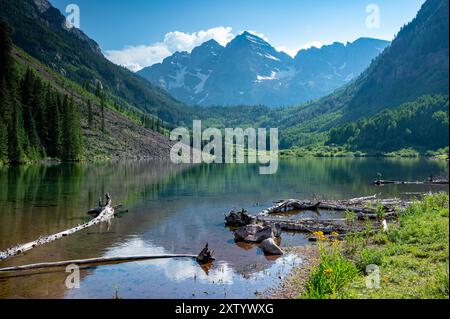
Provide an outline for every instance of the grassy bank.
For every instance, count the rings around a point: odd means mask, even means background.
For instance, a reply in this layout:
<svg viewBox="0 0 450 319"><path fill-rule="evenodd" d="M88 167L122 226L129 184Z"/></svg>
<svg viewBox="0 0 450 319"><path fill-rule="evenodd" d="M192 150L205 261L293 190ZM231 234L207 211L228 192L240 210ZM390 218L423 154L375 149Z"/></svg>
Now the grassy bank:
<svg viewBox="0 0 450 319"><path fill-rule="evenodd" d="M363 236L348 237L344 242L323 242L319 243L320 255L318 263L311 271L305 284L305 292L299 297L309 299L341 299L401 299L405 298L422 299L449 299L449 197L445 194L437 194L424 197L424 201L413 204L400 216L398 223L391 223L387 234L379 234L367 237ZM379 267L379 288L368 288L366 282L367 277L366 270L368 265L375 265Z"/></svg>
<svg viewBox="0 0 450 319"><path fill-rule="evenodd" d="M438 159L448 159L449 150L448 147L434 151L421 151L410 148L407 148L389 152L364 150L362 151L358 151L352 150L346 146L313 145L305 147L295 147L290 149L280 150L280 156L285 158L306 157L378 157L401 158L417 158L423 156Z"/></svg>

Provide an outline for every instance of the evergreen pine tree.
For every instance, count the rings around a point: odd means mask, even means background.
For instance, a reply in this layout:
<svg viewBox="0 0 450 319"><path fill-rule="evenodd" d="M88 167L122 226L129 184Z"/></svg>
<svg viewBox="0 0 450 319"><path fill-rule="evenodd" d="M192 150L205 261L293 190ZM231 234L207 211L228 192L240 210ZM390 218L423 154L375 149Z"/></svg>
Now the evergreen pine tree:
<svg viewBox="0 0 450 319"><path fill-rule="evenodd" d="M91 100L89 100L87 101L88 111L88 126L91 130L93 127L93 119L94 121L93 114L92 105Z"/></svg>
<svg viewBox="0 0 450 319"><path fill-rule="evenodd" d="M100 81L97 81L96 89L95 94L96 96L100 98L102 94L102 90L101 86Z"/></svg>
<svg viewBox="0 0 450 319"><path fill-rule="evenodd" d="M26 143L26 135L23 129L23 121L22 117L21 106L19 102L16 98L12 98L12 113L11 124L9 130L9 135L8 139L9 143L8 148L9 158L9 162L14 164L18 164L23 162L26 160L23 148Z"/></svg>
<svg viewBox="0 0 450 319"><path fill-rule="evenodd" d="M40 78L36 77L33 89L33 106L34 120L38 137L39 145L36 145L40 151L40 156L45 155L45 142L48 138L48 124L47 119L46 94L47 90L42 82Z"/></svg>
<svg viewBox="0 0 450 319"><path fill-rule="evenodd" d="M2 164L8 162L8 134L7 130L6 121L5 123L1 117L0 118L0 164Z"/></svg>
<svg viewBox="0 0 450 319"><path fill-rule="evenodd" d="M105 107L105 100L103 95L102 94L101 101L101 132L104 133L105 131L105 119L104 115Z"/></svg>
<svg viewBox="0 0 450 319"><path fill-rule="evenodd" d="M59 95L50 94L47 99L47 105L48 109L47 118L48 124L51 129L49 129L47 150L49 155L57 158L61 156L62 146L61 118L60 110L62 105L61 97Z"/></svg>
<svg viewBox="0 0 450 319"><path fill-rule="evenodd" d="M23 119L23 123L25 131L27 138L27 142L25 145L25 150L26 154L30 159L35 160L39 158L39 140L36 128L36 125L33 112L33 107L34 97L33 92L35 80L35 76L29 67L26 72L25 76L21 82L20 91L21 98Z"/></svg>
<svg viewBox="0 0 450 319"><path fill-rule="evenodd" d="M13 59L11 55L12 47L12 43L10 35L10 29L8 25L4 22L0 20L0 81L5 80L9 83L14 77L14 70Z"/></svg>
<svg viewBox="0 0 450 319"><path fill-rule="evenodd" d="M7 92L5 81L0 80L0 163L6 163L8 160L8 125L11 121L11 109L9 101L9 92Z"/></svg>
<svg viewBox="0 0 450 319"><path fill-rule="evenodd" d="M62 139L63 143L62 154L62 159L66 161L75 161L80 159L82 149L81 132L79 115L75 105L73 97L69 100L67 96L64 97L62 116L62 126L63 130Z"/></svg>

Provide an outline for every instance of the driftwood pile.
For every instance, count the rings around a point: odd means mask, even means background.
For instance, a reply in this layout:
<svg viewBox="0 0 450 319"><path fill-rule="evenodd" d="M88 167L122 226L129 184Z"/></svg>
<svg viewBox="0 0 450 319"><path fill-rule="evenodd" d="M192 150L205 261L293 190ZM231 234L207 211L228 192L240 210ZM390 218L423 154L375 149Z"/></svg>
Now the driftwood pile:
<svg viewBox="0 0 450 319"><path fill-rule="evenodd" d="M257 215L259 216L282 215L286 213L298 212L306 210L315 211L319 210L340 211L346 211L355 213L358 219L375 219L379 218L377 211L381 208L385 211L384 218L389 219L395 217L408 206L413 202L396 199L377 199L377 195L370 196L345 200L324 200L315 202L309 201L302 201L294 199L283 200L275 202L273 206L262 211Z"/></svg>
<svg viewBox="0 0 450 319"><path fill-rule="evenodd" d="M311 234L319 232L326 236L330 236L337 239L343 239L346 234L358 232L365 230L365 226L352 220L342 219L329 219L309 218L291 219L286 217L287 214L299 213L303 211L316 211L322 210L352 212L357 220L375 220L374 226L376 233L378 229L386 231L387 227L387 221L394 218L413 202L399 199L378 199L377 195L343 200L305 201L294 199L275 201L273 206L263 210L255 216L250 215L244 210L239 212L231 211L225 218L225 225L238 228L234 233L235 240L253 243L262 243L262 247L266 254L272 254L273 251L283 252L275 242L281 235L281 230L303 232Z"/></svg>
<svg viewBox="0 0 450 319"><path fill-rule="evenodd" d="M256 244L261 244L261 247L266 254L271 255L280 255L284 254L283 250L277 244L281 235L281 227L277 224L267 224L258 222L256 216L248 215L244 209L239 212L232 211L227 215L225 217L225 225L229 227L238 228L234 232L234 237L237 242L244 242Z"/></svg>

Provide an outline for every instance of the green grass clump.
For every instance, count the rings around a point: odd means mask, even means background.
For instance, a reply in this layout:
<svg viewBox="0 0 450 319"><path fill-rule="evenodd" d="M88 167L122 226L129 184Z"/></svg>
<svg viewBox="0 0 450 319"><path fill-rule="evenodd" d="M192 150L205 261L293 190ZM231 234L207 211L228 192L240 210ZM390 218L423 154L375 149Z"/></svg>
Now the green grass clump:
<svg viewBox="0 0 450 319"><path fill-rule="evenodd" d="M341 298L398 299L410 298L415 299L449 299L448 291L449 255L449 216L448 202L449 198L447 194L427 195L422 202L413 204L400 216L399 225L395 226L391 224L391 230L384 237L385 245L372 244L370 247L366 247L356 254L355 262L360 272L358 276L338 294ZM380 268L381 289L370 289L366 287L364 269L368 264L377 264Z"/></svg>
<svg viewBox="0 0 450 319"><path fill-rule="evenodd" d="M339 244L333 244L329 247L328 247L321 243L320 252L320 262L318 266L314 268L307 283L306 293L301 297L305 299L329 299L336 298L340 290L357 276L358 271L354 264L352 263L345 257Z"/></svg>
<svg viewBox="0 0 450 319"><path fill-rule="evenodd" d="M350 299L449 299L449 198L447 194L426 195L422 201L415 203L407 208L400 216L398 222L390 222L388 233L380 233L372 235L362 233L348 236L342 245L333 243L330 247L320 244L320 258L318 266L312 270L306 285L306 292L300 297L315 299L341 298ZM380 288L371 288L366 285L367 274L365 273L368 265L377 265L379 269Z"/></svg>

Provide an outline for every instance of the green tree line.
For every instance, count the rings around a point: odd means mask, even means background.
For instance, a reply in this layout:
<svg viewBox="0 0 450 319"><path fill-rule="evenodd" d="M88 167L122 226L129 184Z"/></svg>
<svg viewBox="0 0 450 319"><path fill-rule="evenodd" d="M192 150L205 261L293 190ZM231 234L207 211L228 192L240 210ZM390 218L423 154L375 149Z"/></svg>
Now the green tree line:
<svg viewBox="0 0 450 319"><path fill-rule="evenodd" d="M424 96L419 98L413 102L404 104L396 109L386 110L370 118L364 118L358 121L348 123L340 127L331 129L329 135L328 144L347 145L356 150L373 150L392 151L409 147L425 150L434 150L445 147L449 145L449 100L448 96L437 95L433 96Z"/></svg>
<svg viewBox="0 0 450 319"><path fill-rule="evenodd" d="M36 161L48 157L56 158L66 161L76 161L81 159L83 149L82 142L82 136L79 112L73 97L59 93L35 74L29 67L24 75L20 75L16 68L12 54L13 46L8 25L0 21L0 163L7 163L16 164Z"/></svg>

